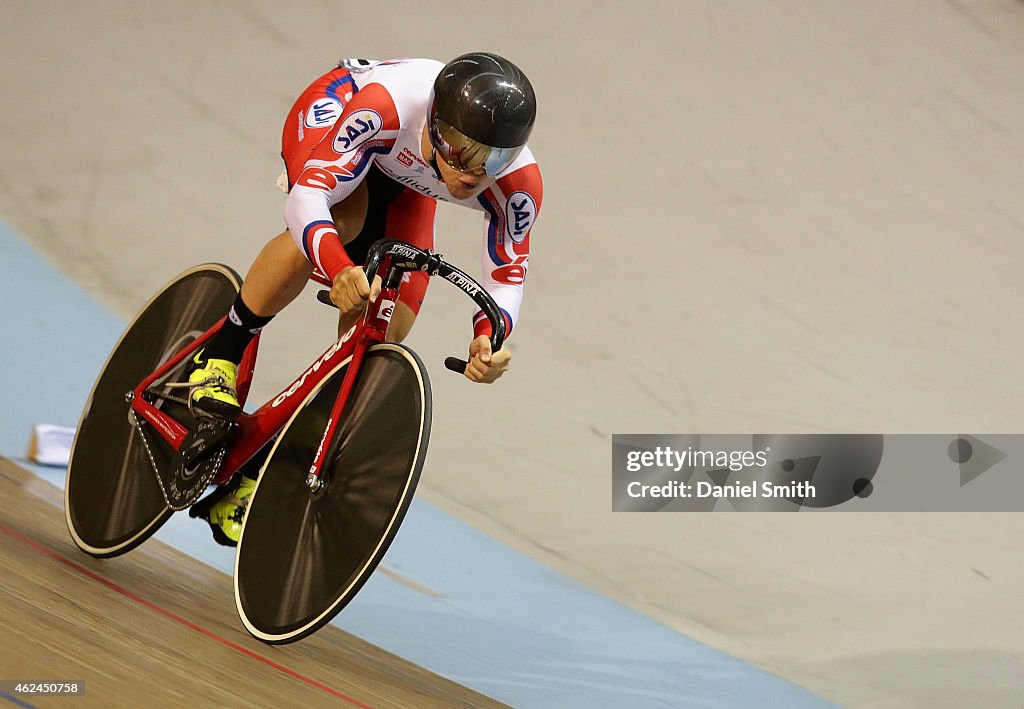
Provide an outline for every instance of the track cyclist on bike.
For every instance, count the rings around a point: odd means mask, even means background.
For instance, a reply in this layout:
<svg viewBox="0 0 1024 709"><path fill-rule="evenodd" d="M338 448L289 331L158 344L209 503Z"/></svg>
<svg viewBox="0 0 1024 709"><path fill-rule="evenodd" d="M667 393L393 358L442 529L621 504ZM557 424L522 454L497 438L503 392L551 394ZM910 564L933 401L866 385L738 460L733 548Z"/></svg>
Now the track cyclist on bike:
<svg viewBox="0 0 1024 709"><path fill-rule="evenodd" d="M530 81L514 64L494 54L478 52L463 55L446 64L426 59L379 61L348 59L310 85L294 104L285 123L282 141L288 191L284 215L288 229L268 242L251 267L223 326L196 356L190 378L193 407L204 415L232 419L241 413L235 390L237 369L245 349L255 335L302 291L314 268L331 280L331 298L340 311L339 332L353 326L378 284L369 284L362 268L369 246L383 238L398 238L425 249L433 247L436 203L441 200L484 212L483 285L501 307L510 334L517 320L528 264L529 236L542 202L542 179L537 165L526 143L535 120L536 100ZM219 543L235 545L255 480L249 472L218 491L219 498L203 514ZM475 313L465 376L474 382L492 383L507 370L511 357L507 348L490 352L490 325L482 312ZM389 327L388 340L401 342L411 329L423 301L429 278L425 273L407 274Z"/></svg>

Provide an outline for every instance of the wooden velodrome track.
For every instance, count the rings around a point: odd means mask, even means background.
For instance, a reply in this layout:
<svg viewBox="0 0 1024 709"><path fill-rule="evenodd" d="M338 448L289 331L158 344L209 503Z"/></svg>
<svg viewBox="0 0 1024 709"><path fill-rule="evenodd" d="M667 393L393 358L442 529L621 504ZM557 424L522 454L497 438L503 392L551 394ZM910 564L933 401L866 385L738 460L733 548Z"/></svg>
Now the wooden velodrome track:
<svg viewBox="0 0 1024 709"><path fill-rule="evenodd" d="M0 457L0 554L6 571L0 591L0 627L5 635L0 645L0 680L84 681L85 693L76 697L0 696L0 707L17 700L31 706L220 706L499 707L504 705L444 679L330 625L301 643L280 647L265 646L245 633L235 611L230 578L153 538L122 558L101 561L89 558L75 548L65 528L62 491L11 462Z"/></svg>

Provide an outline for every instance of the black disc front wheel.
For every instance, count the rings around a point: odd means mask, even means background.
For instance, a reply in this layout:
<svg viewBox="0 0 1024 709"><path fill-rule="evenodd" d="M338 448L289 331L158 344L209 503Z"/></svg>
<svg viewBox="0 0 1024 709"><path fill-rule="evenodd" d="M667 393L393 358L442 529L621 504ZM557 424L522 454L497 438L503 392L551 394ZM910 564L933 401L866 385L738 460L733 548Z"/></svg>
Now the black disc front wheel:
<svg viewBox="0 0 1024 709"><path fill-rule="evenodd" d="M125 396L148 375L217 322L230 308L240 287L241 279L231 268L217 264L205 264L181 273L153 297L128 326L102 370L86 404L78 426L67 471L65 491L66 524L76 545L91 556L108 557L125 553L152 535L172 513L165 501L152 464L168 466L174 451L154 431L147 431L149 446L132 421L131 407ZM184 368L184 362L164 379L175 380ZM170 402L156 401L157 406L178 406Z"/></svg>
<svg viewBox="0 0 1024 709"><path fill-rule="evenodd" d="M326 624L354 597L381 560L394 537L413 497L425 456L430 425L431 399L428 379L423 364L411 350L397 344L380 344L369 347L337 429L335 452L324 464L325 488L313 494L306 484L306 477L319 446L348 365L347 361L334 370L319 390L309 395L282 431L265 464L247 512L236 556L234 583L238 613L249 632L264 642L278 644L299 640Z"/></svg>

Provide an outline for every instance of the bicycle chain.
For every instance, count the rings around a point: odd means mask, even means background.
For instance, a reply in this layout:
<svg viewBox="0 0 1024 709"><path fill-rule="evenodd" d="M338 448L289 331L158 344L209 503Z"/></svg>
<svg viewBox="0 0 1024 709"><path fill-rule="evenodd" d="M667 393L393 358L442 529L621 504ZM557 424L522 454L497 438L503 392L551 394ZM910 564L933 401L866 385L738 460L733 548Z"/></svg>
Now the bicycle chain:
<svg viewBox="0 0 1024 709"><path fill-rule="evenodd" d="M168 394L157 394L147 389L146 392L148 394L152 393L156 398L181 404L187 406L189 405L190 400L189 398L181 397L167 393Z"/></svg>
<svg viewBox="0 0 1024 709"><path fill-rule="evenodd" d="M170 382L164 382L159 385L168 390L163 393L159 393L153 388L158 385L152 385L146 389L145 393L151 395L155 398L170 401L184 405L188 407L190 412L192 412L192 405L191 392L198 388L213 384L224 384L224 378L217 376L210 376L203 380L195 382L182 382L178 383ZM170 393L170 389L184 389L189 389L189 394L185 397L181 397Z"/></svg>
<svg viewBox="0 0 1024 709"><path fill-rule="evenodd" d="M168 507L175 511L181 511L191 506L196 500L182 506L176 506L171 504L163 481L159 473L159 469L147 438L144 432L143 427L146 422L138 416L138 414L132 409L133 422L136 427L143 442L155 476L160 487L162 495ZM213 474L209 476L212 479L220 468L226 453L226 446L221 446L219 450L215 453L215 459L213 462ZM210 462L204 459L200 464Z"/></svg>
<svg viewBox="0 0 1024 709"><path fill-rule="evenodd" d="M142 440L155 475L161 488L162 493L166 503L167 495L163 488L163 484L158 473L158 467L143 428L145 421L141 419L135 411L131 408L130 412L132 416L134 424Z"/></svg>

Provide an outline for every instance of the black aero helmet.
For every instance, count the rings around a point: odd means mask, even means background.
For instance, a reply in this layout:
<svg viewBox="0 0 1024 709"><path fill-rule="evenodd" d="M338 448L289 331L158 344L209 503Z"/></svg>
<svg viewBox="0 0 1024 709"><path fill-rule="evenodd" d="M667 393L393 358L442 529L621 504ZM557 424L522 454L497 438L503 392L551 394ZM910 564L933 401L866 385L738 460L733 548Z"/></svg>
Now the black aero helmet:
<svg viewBox="0 0 1024 709"><path fill-rule="evenodd" d="M462 55L446 64L435 79L429 117L429 133L432 144L441 159L456 170L467 171L482 169L489 175L495 175L512 163L526 143L532 129L536 112L536 98L531 84L523 72L508 60L494 54L478 52Z"/></svg>

